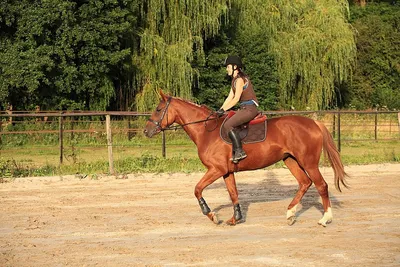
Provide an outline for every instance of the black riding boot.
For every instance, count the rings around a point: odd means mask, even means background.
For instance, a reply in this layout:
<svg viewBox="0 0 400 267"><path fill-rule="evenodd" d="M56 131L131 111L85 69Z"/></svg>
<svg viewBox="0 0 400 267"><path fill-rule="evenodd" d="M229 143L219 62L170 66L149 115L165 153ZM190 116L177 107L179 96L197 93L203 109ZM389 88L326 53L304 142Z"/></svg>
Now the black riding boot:
<svg viewBox="0 0 400 267"><path fill-rule="evenodd" d="M247 156L244 150L243 151L241 140L239 134L237 133L233 130L229 131L228 135L232 142L233 148L233 153L232 162L236 164L238 161L243 159L247 157Z"/></svg>

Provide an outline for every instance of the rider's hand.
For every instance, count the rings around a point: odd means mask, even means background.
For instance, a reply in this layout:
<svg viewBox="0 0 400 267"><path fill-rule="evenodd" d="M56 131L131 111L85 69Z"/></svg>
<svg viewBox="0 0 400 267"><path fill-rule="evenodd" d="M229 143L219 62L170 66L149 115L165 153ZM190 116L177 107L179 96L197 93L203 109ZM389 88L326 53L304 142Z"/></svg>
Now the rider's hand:
<svg viewBox="0 0 400 267"><path fill-rule="evenodd" d="M216 116L219 117L223 116L225 112L221 107L217 112L216 110Z"/></svg>

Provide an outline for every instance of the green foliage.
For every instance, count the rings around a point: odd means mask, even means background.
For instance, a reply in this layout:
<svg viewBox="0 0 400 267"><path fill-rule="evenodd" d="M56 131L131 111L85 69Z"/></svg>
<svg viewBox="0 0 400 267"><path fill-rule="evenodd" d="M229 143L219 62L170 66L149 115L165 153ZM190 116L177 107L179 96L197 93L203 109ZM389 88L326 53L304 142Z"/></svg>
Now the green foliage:
<svg viewBox="0 0 400 267"><path fill-rule="evenodd" d="M55 175L56 171L57 168L53 166L47 165L41 167L31 166L28 165L21 162L17 162L16 160L6 160L2 158L0 158L0 177L2 178L6 178L25 177L36 176Z"/></svg>
<svg viewBox="0 0 400 267"><path fill-rule="evenodd" d="M256 1L242 0L242 12L238 19L242 20L250 18L248 22L239 24L243 31L249 33L257 33L264 38L265 42L269 42L269 50L274 56L277 67L277 71L279 82L279 94L280 104L285 108L291 105L298 109L309 107L313 109L323 109L331 106L335 97L335 83L343 83L350 75L355 59L356 51L354 34L347 20L348 10L348 2L344 0L338 1L325 0L321 1L258 0Z"/></svg>
<svg viewBox="0 0 400 267"><path fill-rule="evenodd" d="M228 10L227 1L223 0L211 0L207 1L201 0L180 1L170 0L155 0L153 1L142 1L140 13L142 19L140 26L142 30L140 34L140 46L133 59L134 64L138 66L137 78L140 88L136 98L136 106L138 110L145 111L152 109L158 101L157 91L161 89L173 95L190 99L192 95L192 83L197 70L190 65L195 58L199 62L204 61L203 46L203 39L215 35L218 31L220 23L219 18Z"/></svg>
<svg viewBox="0 0 400 267"><path fill-rule="evenodd" d="M226 71L223 63L227 55L232 47L225 33L222 31L219 35L214 38L209 39L205 44L206 61L204 65L197 63L199 72L197 79L198 82L193 85L193 93L197 101L198 102L216 110L220 108L229 92L230 88L230 82L226 77Z"/></svg>
<svg viewBox="0 0 400 267"><path fill-rule="evenodd" d="M358 109L363 109L375 107L385 107L389 109L400 109L400 6L382 3L378 4L369 3L366 7L362 8L356 6L352 7L352 24L357 30L357 44L358 54L357 67L353 76L353 80L348 89L349 93L348 102Z"/></svg>
<svg viewBox="0 0 400 267"><path fill-rule="evenodd" d="M239 31L236 36L235 46L239 48L239 54L243 55L243 60L246 64L245 72L250 76L252 82L260 105L259 110L276 110L279 106L279 89L278 76L275 59L272 53L270 52L268 44L266 41L267 36L259 32Z"/></svg>
<svg viewBox="0 0 400 267"><path fill-rule="evenodd" d="M347 1L326 1L250 0L233 1L226 26L221 33L227 37L220 42L216 42L217 51L213 46L205 52L213 59L216 55L237 53L242 57L247 67L246 70L252 79L263 110L282 108L287 109L293 106L298 109L303 109L307 107L314 109L328 108L335 104L336 92L335 85L345 82L350 75L354 65L356 49L355 45L354 34L347 20L348 10ZM208 96L216 103L213 98L220 95L218 90L212 89L210 79L217 79L220 70L215 70L213 76L208 69L206 75L201 80ZM209 100L202 95L201 99Z"/></svg>
<svg viewBox="0 0 400 267"><path fill-rule="evenodd" d="M41 105L43 109L68 109L72 108L105 110L115 96L112 73L130 54L130 48L123 45L121 39L130 32L130 15L126 7L130 1L118 1L110 0L106 1L94 0L84 2L55 0L49 1L2 1L0 8L0 67L0 101L4 103L6 98L16 107L23 109L30 108L31 102Z"/></svg>
<svg viewBox="0 0 400 267"><path fill-rule="evenodd" d="M241 11L237 8L233 7L230 11L229 16L218 35L214 38L209 39L205 44L206 62L204 67L199 67L199 83L194 86L193 93L200 103L205 104L215 109L219 109L229 92L231 84L230 80L226 78L226 70L223 63L227 56L235 54L241 56L245 66L245 71L249 76L254 86L260 105L260 110L273 110L278 108L278 85L276 69L274 59L268 49L268 42L265 41L265 36L257 32L251 31L243 31L235 26L237 22L236 18Z"/></svg>
<svg viewBox="0 0 400 267"><path fill-rule="evenodd" d="M327 109L337 105L364 108L385 106L390 109L400 109L399 4L393 5L384 1L371 1L363 8L356 5L349 6L346 0L299 1L281 0L188 0L184 1L164 0L89 0L85 1L61 0L2 0L0 6L0 109L4 109L7 103L11 103L15 110L33 110L37 104L43 109L133 110L150 111L158 101L158 90L162 89L173 95L196 100L213 108L219 108L229 91L230 82L224 79L225 73L222 63L227 54L237 54L241 56L246 66L245 70L253 81L262 110L287 109L293 105L296 109ZM358 55L356 63L356 48Z"/></svg>

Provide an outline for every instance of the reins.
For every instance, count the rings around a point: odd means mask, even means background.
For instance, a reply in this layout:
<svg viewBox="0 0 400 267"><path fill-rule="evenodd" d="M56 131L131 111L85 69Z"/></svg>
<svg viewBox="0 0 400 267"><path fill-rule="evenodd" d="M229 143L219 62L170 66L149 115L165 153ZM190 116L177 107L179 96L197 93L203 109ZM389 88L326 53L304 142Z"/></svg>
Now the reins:
<svg viewBox="0 0 400 267"><path fill-rule="evenodd" d="M157 128L159 128L159 131L172 130L177 130L177 129L185 127L185 126L200 123L205 122L205 127L207 126L206 122L209 121L218 119L218 117L212 118L210 119L211 116L215 114L212 110L210 114L206 119L190 122L181 125L173 126L169 125L171 126L165 127L166 128L161 127L161 123L165 116L166 114L167 120L168 123L168 113L167 111L169 106L172 99L172 97L169 97L164 108L163 112L159 121L155 121L150 118L149 117L148 121L151 122L156 125ZM217 124L216 122L215 128L211 130L206 130L210 132L215 130L217 128Z"/></svg>
<svg viewBox="0 0 400 267"><path fill-rule="evenodd" d="M196 124L200 123L205 122L205 127L207 126L206 123L208 121L217 120L218 118L219 117L211 118L210 120L210 117L215 113L212 111L209 116L206 119L190 122L180 125L174 126L169 126L160 130L176 130L180 128L183 128L188 125ZM215 128L211 130L206 130L209 131L214 131L217 127L217 123L215 127Z"/></svg>

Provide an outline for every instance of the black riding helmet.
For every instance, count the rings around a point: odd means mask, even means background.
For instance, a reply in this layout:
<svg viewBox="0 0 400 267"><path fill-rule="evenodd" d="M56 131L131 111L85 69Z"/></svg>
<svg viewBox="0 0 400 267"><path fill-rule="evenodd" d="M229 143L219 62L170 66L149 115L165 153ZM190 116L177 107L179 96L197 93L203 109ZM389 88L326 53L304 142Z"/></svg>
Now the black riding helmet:
<svg viewBox="0 0 400 267"><path fill-rule="evenodd" d="M228 56L225 60L224 65L225 67L231 64L236 66L241 69L242 67L243 69L243 65L240 57L235 55L230 55L232 56Z"/></svg>

